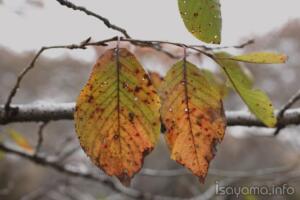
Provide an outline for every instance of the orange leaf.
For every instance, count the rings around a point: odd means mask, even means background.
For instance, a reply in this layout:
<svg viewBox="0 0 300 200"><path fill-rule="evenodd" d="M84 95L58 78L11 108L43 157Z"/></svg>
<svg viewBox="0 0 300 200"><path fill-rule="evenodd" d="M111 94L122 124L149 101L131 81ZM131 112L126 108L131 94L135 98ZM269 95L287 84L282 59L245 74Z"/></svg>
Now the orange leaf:
<svg viewBox="0 0 300 200"><path fill-rule="evenodd" d="M15 130L11 129L8 130L8 131L12 140L20 147L25 150L29 152L33 152L33 148L32 147L29 143L27 139L20 133Z"/></svg>
<svg viewBox="0 0 300 200"><path fill-rule="evenodd" d="M171 158L189 169L203 182L206 177L210 161L214 158L216 144L220 142L223 138L226 124L224 114L220 93L217 87L216 87L207 80L201 70L185 60L179 62L173 66L166 76L160 91L162 99L162 104L161 113L163 122L167 130L166 137L167 142L171 151Z"/></svg>
<svg viewBox="0 0 300 200"><path fill-rule="evenodd" d="M141 65L131 53L124 48L119 50L109 50L98 60L94 67L90 78L78 97L75 114L75 121L76 131L83 149L93 162L107 174L111 176L116 176L124 185L128 185L131 179L142 167L144 156L151 152L160 135L160 119L159 114L160 100L148 76L145 72Z"/></svg>
<svg viewBox="0 0 300 200"><path fill-rule="evenodd" d="M159 88L163 81L164 80L163 77L162 77L156 72L149 72L149 76L152 82L154 87L157 89Z"/></svg>

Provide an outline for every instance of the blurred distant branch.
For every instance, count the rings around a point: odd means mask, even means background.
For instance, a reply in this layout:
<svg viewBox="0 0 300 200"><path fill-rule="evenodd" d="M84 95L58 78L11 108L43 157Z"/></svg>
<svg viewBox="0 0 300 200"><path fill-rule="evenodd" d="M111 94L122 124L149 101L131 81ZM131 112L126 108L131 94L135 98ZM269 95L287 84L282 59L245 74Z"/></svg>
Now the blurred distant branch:
<svg viewBox="0 0 300 200"><path fill-rule="evenodd" d="M6 124L14 122L40 122L60 120L72 120L75 107L75 103L68 103L45 104L11 105L13 112L9 116L5 115L5 106L0 104L0 124ZM244 111L226 111L227 125L230 126L245 126L266 127L261 122L248 112ZM284 117L278 119L277 126L281 126L296 125L300 124L300 109L290 109L285 112ZM277 114L280 111L276 111Z"/></svg>
<svg viewBox="0 0 300 200"><path fill-rule="evenodd" d="M73 166L67 165L63 165L56 161L48 158L39 156L39 155L35 156L25 152L26 151L21 151L7 145L0 143L0 150L6 152L6 153L15 155L28 160L42 166L51 168L61 173L74 177L78 177L98 183L102 184L108 187L114 191L130 197L134 199L144 200L148 199L157 200L172 200L174 199L183 200L184 199L164 196L154 195L130 188L123 187L117 180L113 179L106 176L95 175L87 171L80 170ZM212 196L216 195L214 191L215 185L212 185L207 191L200 195L189 199L191 200L196 199L202 200L206 200L211 199ZM225 180L218 183L222 185L227 185L231 183L237 179L230 179L230 181ZM185 200L189 200L186 197Z"/></svg>
<svg viewBox="0 0 300 200"><path fill-rule="evenodd" d="M289 172L296 168L296 167L300 165L298 159L296 162L288 164L285 166L275 167L262 169L243 171L237 171L239 170L232 171L216 169L209 169L209 174L212 175L225 177L230 178L264 178L267 176L272 176L275 174L277 174ZM192 175L192 173L185 169L160 170L150 169L145 168L139 173L144 176L165 177L172 177L177 176Z"/></svg>
<svg viewBox="0 0 300 200"><path fill-rule="evenodd" d="M9 154L13 154L28 160L42 166L48 167L53 169L61 173L63 173L70 176L83 178L86 179L100 183L104 185L117 192L119 192L128 196L139 199L143 199L144 194L143 193L133 189L127 188L121 185L116 181L106 176L97 176L89 172L87 172L77 169L73 166L67 165L62 165L54 159L52 158L44 157L37 155L33 155L28 153L24 151L19 150L1 143L0 144L0 150L4 152Z"/></svg>
<svg viewBox="0 0 300 200"><path fill-rule="evenodd" d="M108 187L114 191L125 195L130 197L134 199L148 199L159 200L163 199L166 200L170 199L174 199L173 197L162 196L158 195L153 195L149 193L145 193L131 188L126 188L117 181L103 174L95 175L86 168L82 168L80 169L73 165L67 164L62 164L62 161L53 156L51 157L42 156L34 154L27 153L26 151L19 150L15 148L2 143L0 143L0 150L8 154L12 154L18 156L34 163L38 165L50 168L68 176L73 177L78 177L104 185ZM262 169L257 170L253 171L230 171L211 169L210 174L218 176L229 177L217 183L220 185L224 185L225 186L231 184L244 178L251 178L267 176L277 175L281 173L289 172L298 166L298 161L290 165L282 167ZM184 170L180 169L176 170L163 170L143 169L140 173L141 175L152 176L159 176L164 177L173 176L177 176L191 174ZM193 199L206 200L211 199L215 194L215 185L213 184L203 193L201 195L190 198L189 200L195 200ZM184 199L179 198L175 199L183 200ZM188 200L186 197L185 200Z"/></svg>

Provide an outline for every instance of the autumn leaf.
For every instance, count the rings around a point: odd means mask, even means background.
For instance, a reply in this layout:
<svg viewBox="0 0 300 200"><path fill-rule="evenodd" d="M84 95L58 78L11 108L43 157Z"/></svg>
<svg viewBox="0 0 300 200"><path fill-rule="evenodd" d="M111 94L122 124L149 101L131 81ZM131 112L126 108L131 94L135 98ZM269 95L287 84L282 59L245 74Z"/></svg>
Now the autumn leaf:
<svg viewBox="0 0 300 200"><path fill-rule="evenodd" d="M259 119L266 125L273 128L276 124L276 118L274 115L274 109L272 103L267 95L262 91L257 89L253 89L251 83L247 80L245 76L241 71L239 66L237 62L233 60L229 59L223 59L227 57L230 58L232 57L228 54L224 53L217 53L216 56L216 60L223 69L228 78L235 89L242 99L247 105L250 111Z"/></svg>
<svg viewBox="0 0 300 200"><path fill-rule="evenodd" d="M81 146L94 163L111 176L116 176L123 184L128 185L131 179L142 167L144 156L151 152L160 135L160 118L159 114L160 100L148 76L145 72L141 65L131 53L125 49L108 50L104 55L100 57L94 67L88 82L84 87L77 100L75 115L75 125Z"/></svg>
<svg viewBox="0 0 300 200"><path fill-rule="evenodd" d="M178 4L181 16L187 29L197 38L207 43L220 44L221 40L221 31L222 23L220 5L219 0L178 0Z"/></svg>
<svg viewBox="0 0 300 200"><path fill-rule="evenodd" d="M210 84L201 71L196 66L184 60L177 63L169 70L161 87L160 92L162 100L161 114L163 122L167 130L166 135L167 142L171 151L171 158L189 169L203 182L207 174L209 164L215 154L216 145L223 139L226 123L221 99L221 95L216 87Z"/></svg>
<svg viewBox="0 0 300 200"><path fill-rule="evenodd" d="M10 137L18 146L27 151L31 153L33 152L33 148L32 147L26 138L19 132L13 129L8 129L7 132L9 133Z"/></svg>
<svg viewBox="0 0 300 200"><path fill-rule="evenodd" d="M275 53L269 52L253 52L255 53L251 53L237 56L227 57L223 58L225 59L229 59L244 62L252 63L267 64L279 64L284 63L286 62L288 58L286 55L282 54Z"/></svg>
<svg viewBox="0 0 300 200"><path fill-rule="evenodd" d="M163 81L164 80L162 76L161 76L156 72L150 72L148 73L150 78L150 79L152 82L153 86L157 89L160 87Z"/></svg>

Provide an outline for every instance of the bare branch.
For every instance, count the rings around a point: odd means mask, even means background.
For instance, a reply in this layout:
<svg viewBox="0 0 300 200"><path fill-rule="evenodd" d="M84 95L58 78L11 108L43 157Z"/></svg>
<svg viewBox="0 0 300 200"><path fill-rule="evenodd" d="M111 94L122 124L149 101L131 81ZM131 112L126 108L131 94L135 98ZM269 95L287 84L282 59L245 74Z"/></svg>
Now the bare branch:
<svg viewBox="0 0 300 200"><path fill-rule="evenodd" d="M243 171L230 171L218 169L209 169L209 174L212 175L225 177L232 178L248 178L257 177L259 178L267 176L271 176L275 174L284 173L291 171L296 168L299 164L299 161L294 162L296 163L292 163L285 166L275 167L262 169ZM188 175L193 175L188 170L184 169L163 170L145 169L141 169L143 170L139 173L144 176L165 177L183 176Z"/></svg>
<svg viewBox="0 0 300 200"><path fill-rule="evenodd" d="M156 200L165 199L175 199L171 197L156 195L152 195L148 193L144 193L140 191L134 189L128 188L123 187L119 182L104 175L95 175L88 171L84 170L78 170L73 166L65 164L65 165L60 164L60 160L52 159L48 157L43 157L39 155L33 155L28 153L24 151L18 150L8 146L0 143L0 150L10 154L13 154L28 160L32 162L42 166L51 168L59 172L72 177L79 177L91 181L102 184L106 186L115 191L128 196L135 199L152 199ZM288 172L298 166L298 161L290 165L282 167L262 169L258 170L245 172L240 171L228 171L213 169L210 170L210 174L227 177L230 178L223 181L218 182L219 185L227 185L239 180L243 178L267 176L271 176L277 174ZM150 176L170 176L185 175L190 174L185 170L162 170L160 171L148 169L143 169L140 174ZM211 189L215 187L214 183L210 188L200 195L189 199L190 200L198 199L201 200L207 199L211 199L215 194ZM179 200L183 200L183 198L174 198Z"/></svg>
<svg viewBox="0 0 300 200"><path fill-rule="evenodd" d="M117 37L113 37L111 38L95 42L90 42L91 38L86 39L81 42L78 44L61 45L51 46L42 47L36 54L28 66L24 68L24 69L18 76L16 82L14 86L10 92L5 104L5 113L8 117L9 116L15 112L13 109L11 109L10 105L20 86L21 82L27 73L34 68L36 63L38 59L44 51L52 49L71 49L69 50L78 49L86 49L86 47L91 46L107 46L107 43L115 41L119 38ZM139 40L135 39L127 38L120 38L120 41L130 42L132 44L137 46L146 47L150 47L167 55L172 58L178 58L178 57L165 50L161 47L161 44L168 44L180 47L184 46L184 47L192 49L197 52L205 55L211 58L213 58L214 57L210 54L202 50L196 48L191 45L188 45L174 42L162 41Z"/></svg>
<svg viewBox="0 0 300 200"><path fill-rule="evenodd" d="M255 43L255 40L253 39L251 39L243 43L237 45L229 46L222 46L214 47L210 47L203 45L193 45L193 47L196 47L201 48L207 51L217 50L230 49L230 48L237 49L241 49L245 48L245 47Z"/></svg>
<svg viewBox="0 0 300 200"><path fill-rule="evenodd" d="M42 166L51 168L57 171L66 175L74 177L78 177L101 184L117 192L135 199L144 200L142 199L165 200L175 200L173 199L183 200L183 199L187 200L187 198L177 198L157 195L153 195L149 193L145 193L131 188L126 188L120 184L117 180L110 178L106 176L97 176L89 172L85 172L83 171L77 170L73 167L66 165L62 165L46 157L42 157L38 155L36 156L29 154L24 151L21 151L0 143L0 150L4 151L4 152L18 156L28 160ZM205 193L195 197L189 199L192 200L197 199L201 200L208 199L211 195L215 195L210 189ZM230 182L226 182L226 184L232 183L231 180ZM223 185L223 182L218 183ZM210 187L211 189L214 185Z"/></svg>
<svg viewBox="0 0 300 200"><path fill-rule="evenodd" d="M37 147L36 145L34 156L37 156L40 151L40 150L42 146L42 144L44 140L43 135L43 131L44 129L47 125L49 121L48 121L41 123L38 130L38 138Z"/></svg>
<svg viewBox="0 0 300 200"><path fill-rule="evenodd" d="M102 184L117 192L124 194L133 198L139 199L143 199L146 194L143 193L133 189L127 188L126 188L119 183L115 180L105 176L97 176L91 173L87 172L80 171L76 169L73 167L66 165L61 165L54 160L53 162L53 159L49 159L46 157L39 156L39 155L35 156L25 152L26 151L21 151L0 143L0 150L1 150L7 153L16 155L23 158L42 166L49 167L61 173L63 173L70 176L83 178L88 180L97 182Z"/></svg>
<svg viewBox="0 0 300 200"><path fill-rule="evenodd" d="M13 114L14 111L10 109L10 105L20 86L22 80L27 73L32 69L33 69L38 59L43 52L47 50L54 49L84 49L89 45L90 37L79 44L63 45L52 46L44 47L41 48L34 57L28 66L24 68L24 70L18 75L17 80L6 101L5 106L5 113L8 117L11 113L12 112ZM112 38L110 39L97 42L97 44L92 44L95 45L106 45L106 42L114 40L116 38Z"/></svg>
<svg viewBox="0 0 300 200"><path fill-rule="evenodd" d="M118 26L113 24L106 18L89 10L84 7L75 5L76 4L69 2L71 1L63 0L55 0L62 5L72 9L75 10L81 11L88 15L92 16L102 21L108 28L118 31L123 34L126 38L130 38L130 37L126 30Z"/></svg>
<svg viewBox="0 0 300 200"><path fill-rule="evenodd" d="M300 90L298 90L297 93L292 96L288 101L288 102L279 110L277 118L279 122L284 116L286 111L292 107L296 102L300 100ZM274 133L274 136L277 136L280 132L286 125L282 124L282 125L277 126L277 128Z"/></svg>
<svg viewBox="0 0 300 200"><path fill-rule="evenodd" d="M15 122L40 122L62 120L72 120L75 107L75 103L66 103L48 104L33 104L23 105L24 104L16 105L12 105L14 112L9 116L5 116L5 109L3 105L0 105L0 124L5 124ZM265 125L248 112L244 111L226 111L227 125L232 126L265 127ZM291 109L287 110L285 116L279 120L277 126L288 125L296 125L300 124L300 109ZM280 111L276 111L277 113Z"/></svg>
<svg viewBox="0 0 300 200"><path fill-rule="evenodd" d="M74 147L69 150L68 150L60 155L59 158L60 162L63 162L78 151L80 150L80 147L78 146L76 146Z"/></svg>

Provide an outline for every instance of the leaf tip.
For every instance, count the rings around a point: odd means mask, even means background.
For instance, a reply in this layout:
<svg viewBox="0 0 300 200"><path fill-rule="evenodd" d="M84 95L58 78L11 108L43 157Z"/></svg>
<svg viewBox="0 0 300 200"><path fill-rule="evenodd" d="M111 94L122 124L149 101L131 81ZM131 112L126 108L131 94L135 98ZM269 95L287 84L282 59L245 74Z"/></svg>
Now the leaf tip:
<svg viewBox="0 0 300 200"><path fill-rule="evenodd" d="M117 176L117 177L122 184L122 185L126 187L130 187L131 182L131 178L130 175L129 177L127 173L123 173Z"/></svg>
<svg viewBox="0 0 300 200"><path fill-rule="evenodd" d="M270 122L266 124L266 125L271 128L275 128L277 124L277 119L275 118Z"/></svg>
<svg viewBox="0 0 300 200"><path fill-rule="evenodd" d="M205 175L199 176L198 177L199 182L202 184L204 184L206 179L206 173Z"/></svg>

